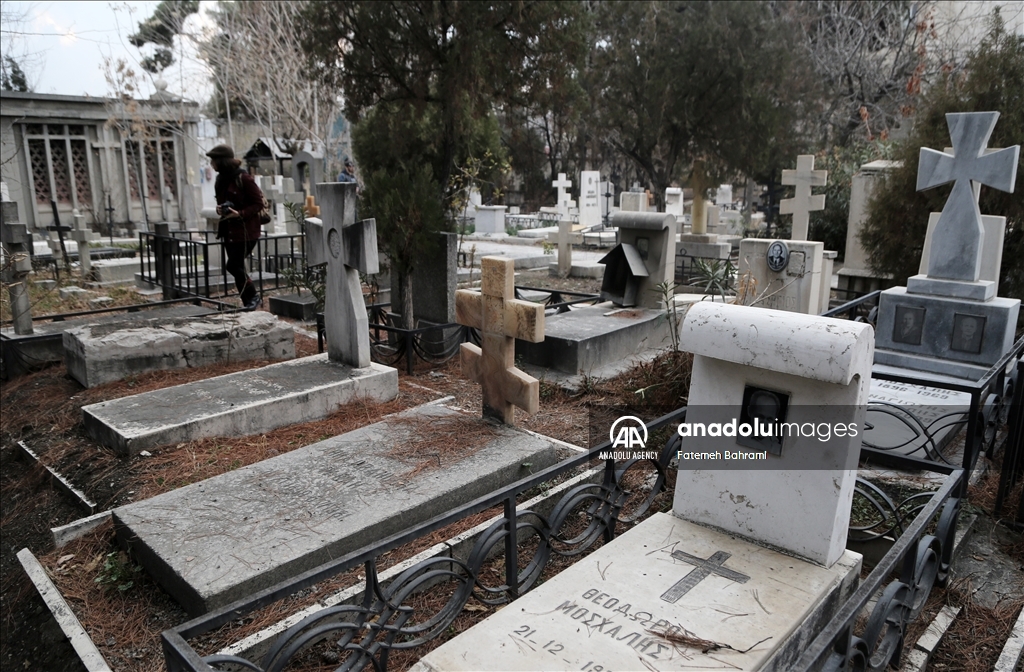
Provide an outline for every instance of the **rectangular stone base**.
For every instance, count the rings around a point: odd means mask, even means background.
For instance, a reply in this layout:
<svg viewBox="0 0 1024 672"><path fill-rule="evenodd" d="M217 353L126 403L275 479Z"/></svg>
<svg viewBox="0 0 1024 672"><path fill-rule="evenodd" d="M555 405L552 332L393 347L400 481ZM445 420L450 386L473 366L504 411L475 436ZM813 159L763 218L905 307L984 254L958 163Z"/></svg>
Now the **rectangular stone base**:
<svg viewBox="0 0 1024 672"><path fill-rule="evenodd" d="M147 448L213 436L238 436L258 433L290 424L320 419L335 411L339 405L363 397L383 401L393 399L398 394L398 378L396 369L373 363L367 368L357 369L330 361L326 354L321 354L82 407L85 428L91 437L123 455L134 455Z"/></svg>
<svg viewBox="0 0 1024 672"><path fill-rule="evenodd" d="M455 462L413 472L417 460L403 461L406 451L414 456L417 439L432 430L443 431L445 421L486 423L440 405L425 405L360 429L113 511L118 538L131 547L142 566L191 614L197 615L223 606L449 510L553 464L559 456L550 441L503 426L492 426L496 436L469 456Z"/></svg>
<svg viewBox="0 0 1024 672"><path fill-rule="evenodd" d="M934 278L918 274L907 279L907 292L913 294L921 294L977 301L986 301L996 296L996 283L988 280L981 280L973 282L968 282Z"/></svg>
<svg viewBox="0 0 1024 672"><path fill-rule="evenodd" d="M289 294L269 297L269 311L275 315L310 322L315 319L316 298L311 294Z"/></svg>
<svg viewBox="0 0 1024 672"><path fill-rule="evenodd" d="M418 672L533 670L774 670L789 670L799 655L827 623L858 584L861 556L848 550L830 569L811 564L732 536L660 512L426 656L412 669ZM699 649L676 645L648 631L686 633L727 647L704 653ZM717 556L711 563L746 579L742 582L700 569L673 552L684 552L695 562Z"/></svg>
<svg viewBox="0 0 1024 672"><path fill-rule="evenodd" d="M668 323L663 311L644 308L616 309L611 303L602 303L595 306L575 307L569 312L545 317L545 340L539 343L516 341L516 354L526 363L553 369L574 375L581 373L589 374L608 365L627 360L645 351L660 349L671 345Z"/></svg>
<svg viewBox="0 0 1024 672"><path fill-rule="evenodd" d="M906 287L893 287L880 294L876 334L875 362L879 363L964 377L963 372L971 372L970 367L980 367L984 370L995 364L1012 345L1021 300L997 297L986 302L909 293Z"/></svg>

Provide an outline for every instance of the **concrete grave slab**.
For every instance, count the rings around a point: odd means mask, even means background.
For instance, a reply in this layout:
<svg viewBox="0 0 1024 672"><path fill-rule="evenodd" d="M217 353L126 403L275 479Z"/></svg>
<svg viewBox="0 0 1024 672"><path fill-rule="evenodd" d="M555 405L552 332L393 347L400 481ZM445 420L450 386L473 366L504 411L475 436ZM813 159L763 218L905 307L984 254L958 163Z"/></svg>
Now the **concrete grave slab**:
<svg viewBox="0 0 1024 672"><path fill-rule="evenodd" d="M149 371L204 366L222 362L256 359L292 359L295 355L293 327L264 311L172 320L158 325L138 328L125 328L115 323L88 325L65 331L63 335L65 362L69 373L84 386L89 388Z"/></svg>
<svg viewBox="0 0 1024 672"><path fill-rule="evenodd" d="M965 421L970 405L970 394L948 390L908 384L872 378L866 420L873 428L864 430L863 443L882 449L926 459L935 449L941 451L965 426L961 421ZM933 433L934 448L922 434L931 425ZM916 424L914 418L920 421L923 427Z"/></svg>
<svg viewBox="0 0 1024 672"><path fill-rule="evenodd" d="M545 340L540 343L517 342L517 354L528 364L550 368L570 374L591 373L610 364L630 359L644 352L671 346L668 320L663 311L644 308L618 308L607 302L593 306L574 307L570 312L545 316Z"/></svg>
<svg viewBox="0 0 1024 672"><path fill-rule="evenodd" d="M664 513L657 513L503 609L423 657L412 669L418 672L533 670L711 670L787 670L857 585L861 556L848 551L829 570ZM678 648L651 632L687 634L731 647L703 654L699 649Z"/></svg>
<svg viewBox="0 0 1024 672"><path fill-rule="evenodd" d="M392 399L398 394L397 370L374 363L360 369L329 361L327 354L321 354L91 405L82 408L85 427L91 437L123 455L133 455L151 447L213 436L237 436L257 433L294 423L324 418L340 405L362 397L385 401Z"/></svg>
<svg viewBox="0 0 1024 672"><path fill-rule="evenodd" d="M556 462L556 447L542 438L479 420L440 405L425 405L361 429L113 511L119 539L130 546L149 573L191 614L201 614L289 578L485 494ZM417 436L431 426L453 421L488 426L494 434L474 453L444 468L413 471L415 464L402 458L415 448Z"/></svg>

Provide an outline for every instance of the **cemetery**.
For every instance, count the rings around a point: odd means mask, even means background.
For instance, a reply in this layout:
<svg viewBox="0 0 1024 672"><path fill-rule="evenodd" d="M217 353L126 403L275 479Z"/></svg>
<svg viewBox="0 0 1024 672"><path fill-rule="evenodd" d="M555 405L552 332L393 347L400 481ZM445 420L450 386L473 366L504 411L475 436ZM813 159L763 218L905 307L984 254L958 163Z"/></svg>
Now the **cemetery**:
<svg viewBox="0 0 1024 672"><path fill-rule="evenodd" d="M1024 258L1019 180L1021 109L993 81L1013 81L1024 46L1024 12L986 15L963 3L924 3L912 18L902 4L641 3L529 3L506 17L501 3L246 3L227 11L165 3L126 40L152 80L140 85L122 62L107 98L35 93L14 78L16 61L5 57L0 226L0 533L0 663L5 669L114 671L445 670L856 670L1011 672L1024 662ZM176 59L192 59L220 80L212 98L171 78ZM225 181L233 169L249 173L266 202L225 203ZM224 237L236 210L260 226L258 239ZM884 94L870 102L836 83L851 71ZM206 159L217 145L233 146L239 168ZM248 281L260 300L240 298Z"/></svg>

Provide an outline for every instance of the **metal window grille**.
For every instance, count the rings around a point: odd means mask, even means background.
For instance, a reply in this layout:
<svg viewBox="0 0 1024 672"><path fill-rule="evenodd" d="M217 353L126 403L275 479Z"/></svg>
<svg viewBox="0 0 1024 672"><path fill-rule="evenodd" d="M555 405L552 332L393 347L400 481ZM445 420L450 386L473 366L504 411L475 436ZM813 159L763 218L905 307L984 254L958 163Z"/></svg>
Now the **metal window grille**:
<svg viewBox="0 0 1024 672"><path fill-rule="evenodd" d="M146 143L144 161L146 173L146 186L147 198L159 201L161 197L160 190L160 186L159 171L157 163L157 142L151 141Z"/></svg>
<svg viewBox="0 0 1024 672"><path fill-rule="evenodd" d="M162 167L163 171L163 183L172 198L177 198L174 144L172 140L161 140L160 143Z"/></svg>
<svg viewBox="0 0 1024 672"><path fill-rule="evenodd" d="M30 163L37 203L48 204L51 199L50 186L46 153L46 141L41 139L30 139L28 142ZM41 126L36 128L41 131Z"/></svg>
<svg viewBox="0 0 1024 672"><path fill-rule="evenodd" d="M49 144L53 175L55 199L58 203L72 203L72 185L68 169L68 161L66 145L63 138L49 140Z"/></svg>
<svg viewBox="0 0 1024 672"><path fill-rule="evenodd" d="M77 199L79 204L88 204L92 202L88 165L87 148L87 144L85 140L71 140L72 164L75 186L77 194ZM73 129L82 127L70 127Z"/></svg>

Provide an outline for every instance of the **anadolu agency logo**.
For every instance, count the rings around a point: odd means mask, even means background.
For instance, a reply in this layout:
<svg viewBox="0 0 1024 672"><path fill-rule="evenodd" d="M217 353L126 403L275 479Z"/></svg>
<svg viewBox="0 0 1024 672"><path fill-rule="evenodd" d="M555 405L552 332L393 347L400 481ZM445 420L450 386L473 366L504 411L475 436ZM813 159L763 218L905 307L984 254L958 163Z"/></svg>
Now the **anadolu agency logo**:
<svg viewBox="0 0 1024 672"><path fill-rule="evenodd" d="M657 451L645 451L646 444L649 437L647 425L637 416L621 416L612 423L609 432L609 439L612 451L601 451L598 456L601 459L615 459L619 460L642 459L658 460Z"/></svg>

